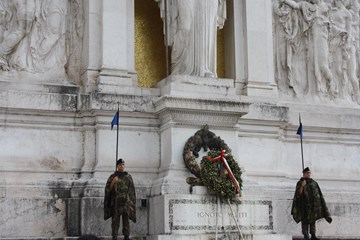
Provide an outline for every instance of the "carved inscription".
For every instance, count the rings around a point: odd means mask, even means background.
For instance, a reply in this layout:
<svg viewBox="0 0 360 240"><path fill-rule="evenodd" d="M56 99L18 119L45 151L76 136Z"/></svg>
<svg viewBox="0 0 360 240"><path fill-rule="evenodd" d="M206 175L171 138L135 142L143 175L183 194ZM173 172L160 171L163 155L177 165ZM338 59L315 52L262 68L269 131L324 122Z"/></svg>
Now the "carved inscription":
<svg viewBox="0 0 360 240"><path fill-rule="evenodd" d="M219 230L222 226L226 229L232 231L236 231L237 227L234 220L234 216L241 229L248 230L273 230L272 213L272 206L270 201L244 201L238 204L232 203L231 205L233 212L227 202L217 205L217 202L212 199L206 200L182 199L173 199L169 201L169 222L171 231L182 230L187 230L191 231L195 230L202 231L215 231L217 225Z"/></svg>

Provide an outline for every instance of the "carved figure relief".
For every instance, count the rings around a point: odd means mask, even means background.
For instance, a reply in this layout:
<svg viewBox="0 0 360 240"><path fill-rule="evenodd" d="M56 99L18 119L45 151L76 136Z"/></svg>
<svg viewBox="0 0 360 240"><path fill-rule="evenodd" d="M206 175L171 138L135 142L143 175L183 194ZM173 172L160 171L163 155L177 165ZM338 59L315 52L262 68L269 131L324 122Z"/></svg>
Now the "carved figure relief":
<svg viewBox="0 0 360 240"><path fill-rule="evenodd" d="M332 11L332 26L331 30L332 38L330 42L331 48L331 55L333 60L332 65L333 73L336 80L336 84L339 92L339 97L343 98L349 96L350 92L348 64L350 57L349 51L350 49L350 43L349 39L352 35L351 30L351 24L352 18L350 13L345 7L344 3L341 1L335 1L335 6Z"/></svg>
<svg viewBox="0 0 360 240"><path fill-rule="evenodd" d="M66 46L66 50L67 62L65 66L68 75L70 79L80 79L81 74L85 71L83 68L82 61L83 45L82 45L84 34L84 8L82 0L72 0L68 7L68 13L69 17L67 23ZM81 86L81 81L77 83Z"/></svg>
<svg viewBox="0 0 360 240"><path fill-rule="evenodd" d="M274 24L274 35L276 60L276 78L280 92L285 95L301 97L305 96L320 97L325 97L331 99L338 98L358 102L359 100L359 55L356 49L359 45L359 0L339 0L335 1L313 0L302 1L284 0L277 0L273 2Z"/></svg>
<svg viewBox="0 0 360 240"><path fill-rule="evenodd" d="M217 28L223 28L226 17L226 0L167 0L166 5L164 0L154 0L158 2L161 12L161 16L164 22L164 32L166 35L166 44L171 47L171 74L188 75L216 78L216 56Z"/></svg>
<svg viewBox="0 0 360 240"><path fill-rule="evenodd" d="M71 16L72 12L68 15L68 9L72 10L75 5L79 6L79 1L49 0L14 0L12 1L0 0L0 72L26 72L31 74L52 72L56 76L65 75L65 67L68 61L69 54L66 50L66 46L72 38L65 35L74 33L67 32L70 22L79 22L78 18L84 16ZM69 21L70 16L73 21Z"/></svg>
<svg viewBox="0 0 360 240"><path fill-rule="evenodd" d="M35 15L36 9L35 0L31 0L27 1L23 0L6 1L2 0L0 4L0 12L2 12L1 22L2 28L1 34L0 57L0 69L7 71L16 63L12 63L12 55L23 41L29 34L31 30L33 24L35 20Z"/></svg>
<svg viewBox="0 0 360 240"><path fill-rule="evenodd" d="M277 73L276 79L281 79L284 81L278 81L278 86L281 91L285 91L290 90L292 94L303 96L307 91L308 87L307 81L299 81L301 73L304 68L306 67L293 64L301 61L304 58L302 54L304 47L301 41L299 27L300 29L299 20L299 16L297 11L293 11L289 5L283 3L275 2L274 5L274 13L276 16L275 32L277 33L274 37L276 42L278 45L276 49L276 65Z"/></svg>

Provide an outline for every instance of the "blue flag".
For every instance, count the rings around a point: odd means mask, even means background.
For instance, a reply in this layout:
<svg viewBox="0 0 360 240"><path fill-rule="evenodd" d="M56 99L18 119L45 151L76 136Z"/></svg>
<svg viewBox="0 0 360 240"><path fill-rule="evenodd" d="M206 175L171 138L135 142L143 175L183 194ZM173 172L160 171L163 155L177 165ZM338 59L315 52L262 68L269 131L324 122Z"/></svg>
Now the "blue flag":
<svg viewBox="0 0 360 240"><path fill-rule="evenodd" d="M303 134L302 124L300 121L300 126L299 126L296 134L299 135L302 140Z"/></svg>
<svg viewBox="0 0 360 240"><path fill-rule="evenodd" d="M111 131L113 129L114 125L118 125L119 112L118 110L115 114L113 119L111 123Z"/></svg>

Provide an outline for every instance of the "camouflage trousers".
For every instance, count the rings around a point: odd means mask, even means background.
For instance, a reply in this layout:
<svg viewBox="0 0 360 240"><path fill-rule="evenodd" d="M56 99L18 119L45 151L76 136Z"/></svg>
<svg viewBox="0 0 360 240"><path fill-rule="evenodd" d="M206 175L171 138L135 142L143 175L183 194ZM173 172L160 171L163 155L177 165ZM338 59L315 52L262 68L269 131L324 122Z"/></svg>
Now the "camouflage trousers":
<svg viewBox="0 0 360 240"><path fill-rule="evenodd" d="M303 235L308 237L309 235L309 224L310 226L310 233L312 237L315 237L316 235L316 227L315 222L310 223L306 223L302 222L302 233Z"/></svg>
<svg viewBox="0 0 360 240"><path fill-rule="evenodd" d="M120 214L115 214L112 218L112 226L111 224L112 230L112 236L118 236L118 232L120 224L120 217L122 217L122 223L123 225L122 232L124 236L129 236L130 234L129 217L127 213L124 213Z"/></svg>

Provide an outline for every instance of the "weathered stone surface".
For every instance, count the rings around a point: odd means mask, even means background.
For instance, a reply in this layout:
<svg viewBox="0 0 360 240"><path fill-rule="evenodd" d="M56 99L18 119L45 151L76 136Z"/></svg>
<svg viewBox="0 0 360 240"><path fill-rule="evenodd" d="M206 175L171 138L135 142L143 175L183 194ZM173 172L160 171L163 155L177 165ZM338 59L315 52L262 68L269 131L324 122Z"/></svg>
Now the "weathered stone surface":
<svg viewBox="0 0 360 240"><path fill-rule="evenodd" d="M22 24L9 16L17 16L20 1L0 1L0 239L75 239L84 234L95 234L110 240L110 220L104 222L102 209L105 182L115 168L117 131L111 129L111 122L118 107L120 112L119 131L119 154L126 162L126 170L132 174L136 186L138 222L131 225L132 239L185 239L202 240L215 238L215 197L204 187L191 190L185 178L193 176L185 167L182 155L185 142L206 124L230 147L243 172L244 187L243 200L237 211L245 239L260 240L286 240L300 236L300 226L295 224L289 214L296 181L301 177L301 158L300 141L296 133L301 113L304 133L303 144L305 165L310 167L323 192L334 221L330 226L322 220L318 224L318 235L324 239L356 239L360 234L357 224L360 220L360 184L359 179L360 109L353 93L349 99L338 97L331 99L326 95L319 97L316 91L302 96L298 88L286 88L289 70L279 78L278 54L283 54L277 38L285 26L280 24L272 5L275 1L262 0L228 1L229 25L225 25L226 65L230 73L223 79L174 75L163 80L154 88L137 88L134 61L134 0L68 1L27 1L30 13L32 3L39 3L35 9L42 10L32 13ZM41 45L53 39L63 41L54 43L58 48L46 52L50 62L42 62L35 71L30 71L44 56L40 56ZM19 31L25 37L10 45L11 51L4 53L6 38L20 26L33 26ZM221 223L225 225L230 239L238 239L237 231L228 213ZM306 52L301 52L290 60L294 70L303 67L301 58ZM292 75L293 79L312 80L311 71ZM37 29L45 41L31 42ZM56 33L65 34L51 36L46 27L51 22ZM52 69L41 68L55 61L62 60ZM289 9L291 13L301 14L301 10ZM219 238L225 238L225 232L218 231ZM25 65L10 65L18 60ZM331 14L339 14L337 5ZM25 59L35 60L26 66ZM64 22L63 29L55 28ZM271 28L273 16L275 31ZM299 40L304 41L306 36L302 35ZM271 47L275 39L275 50ZM53 10L57 5L59 12Z"/></svg>

